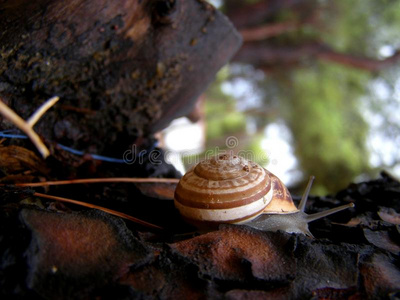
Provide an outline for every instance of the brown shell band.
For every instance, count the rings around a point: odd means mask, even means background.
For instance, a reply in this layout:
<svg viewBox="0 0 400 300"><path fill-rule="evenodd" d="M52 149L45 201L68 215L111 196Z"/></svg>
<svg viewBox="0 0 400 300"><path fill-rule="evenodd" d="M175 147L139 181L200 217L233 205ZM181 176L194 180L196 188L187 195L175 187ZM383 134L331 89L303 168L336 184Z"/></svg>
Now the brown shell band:
<svg viewBox="0 0 400 300"><path fill-rule="evenodd" d="M233 201L215 202L204 202L194 201L190 199L181 197L179 192L175 192L174 199L178 202L185 206L190 207L196 208L211 209L225 209L238 207L249 204L260 199L269 192L271 188L271 184L267 184L263 189L252 196L237 200Z"/></svg>

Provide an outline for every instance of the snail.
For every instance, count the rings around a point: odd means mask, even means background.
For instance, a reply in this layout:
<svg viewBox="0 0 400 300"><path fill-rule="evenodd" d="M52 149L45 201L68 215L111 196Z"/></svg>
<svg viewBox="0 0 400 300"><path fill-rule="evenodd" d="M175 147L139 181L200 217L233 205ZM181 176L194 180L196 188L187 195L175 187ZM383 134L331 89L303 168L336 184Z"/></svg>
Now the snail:
<svg viewBox="0 0 400 300"><path fill-rule="evenodd" d="M291 196L288 190L277 176L255 163L233 154L222 154L201 162L184 175L177 183L173 198L175 206L185 221L201 229L208 229L215 228L224 223L243 224L265 231L276 231L281 230L291 233L300 233L313 237L308 228L308 223L354 206L352 203L310 215L306 214L304 210L313 179L310 180L298 208L294 204ZM176 179L156 178L90 178L84 179L53 181L34 183L17 183L16 186L28 186L33 187L66 184L104 182L133 182L137 183L152 182L175 183ZM132 221L153 229L164 230L163 228L117 211L71 199L38 193L33 193L36 196L98 209L106 212Z"/></svg>
<svg viewBox="0 0 400 300"><path fill-rule="evenodd" d="M301 233L309 236L313 236L308 228L308 223L348 208L355 207L353 203L341 206L322 212L308 215L304 211L308 195L314 178L311 178L298 208L294 204L291 196L288 190L278 177L259 165L242 157L231 154L221 154L200 162L183 176L176 187L174 195L174 204L185 221L201 229L216 227L220 224L226 223L239 224L245 224L264 231L272 231L283 230L290 233Z"/></svg>

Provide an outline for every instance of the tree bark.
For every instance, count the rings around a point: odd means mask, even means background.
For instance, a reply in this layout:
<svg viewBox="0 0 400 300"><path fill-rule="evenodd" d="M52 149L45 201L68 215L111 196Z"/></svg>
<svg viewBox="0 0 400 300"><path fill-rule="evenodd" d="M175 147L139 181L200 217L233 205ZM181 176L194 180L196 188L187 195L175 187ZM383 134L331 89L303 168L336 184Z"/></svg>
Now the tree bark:
<svg viewBox="0 0 400 300"><path fill-rule="evenodd" d="M83 150L90 148L93 153L122 153L137 137L145 136L163 128L173 119L190 112L197 97L212 80L218 69L224 65L240 45L240 37L226 18L205 1L188 0L165 1L147 0L142 1L78 0L67 1L57 0L7 0L0 3L0 53L2 57L0 64L0 91L2 99L22 117L27 117L46 99L56 95L61 99L34 128L46 139ZM13 128L11 124L0 120L0 129Z"/></svg>

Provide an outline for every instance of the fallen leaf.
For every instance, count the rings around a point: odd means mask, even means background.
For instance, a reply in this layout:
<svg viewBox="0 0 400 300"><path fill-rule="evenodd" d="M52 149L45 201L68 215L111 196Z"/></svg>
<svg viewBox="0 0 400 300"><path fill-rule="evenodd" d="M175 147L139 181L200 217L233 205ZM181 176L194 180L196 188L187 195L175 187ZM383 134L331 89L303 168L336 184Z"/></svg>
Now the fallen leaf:
<svg viewBox="0 0 400 300"><path fill-rule="evenodd" d="M40 158L33 152L25 148L17 146L12 145L10 146L0 146L0 169L3 173L8 174L13 174L20 173L26 171L37 171L42 174L48 173L48 170L46 166L44 161Z"/></svg>
<svg viewBox="0 0 400 300"><path fill-rule="evenodd" d="M136 184L135 184L143 194L149 197L168 200L174 199L174 194L177 183L146 183L144 184L138 183Z"/></svg>
<svg viewBox="0 0 400 300"><path fill-rule="evenodd" d="M383 230L379 231L373 231L369 229L365 228L364 230L363 228L365 238L372 244L380 248L391 252L395 254L399 254L400 250L400 246L391 239L388 232Z"/></svg>
<svg viewBox="0 0 400 300"><path fill-rule="evenodd" d="M400 214L396 212L393 208L389 208L383 207L379 210L378 214L380 218L384 221L391 223L391 224L400 225Z"/></svg>
<svg viewBox="0 0 400 300"><path fill-rule="evenodd" d="M343 226L350 227L356 227L361 224L362 224L362 219L358 217L356 217L351 219L346 223L342 223L332 222L332 224Z"/></svg>

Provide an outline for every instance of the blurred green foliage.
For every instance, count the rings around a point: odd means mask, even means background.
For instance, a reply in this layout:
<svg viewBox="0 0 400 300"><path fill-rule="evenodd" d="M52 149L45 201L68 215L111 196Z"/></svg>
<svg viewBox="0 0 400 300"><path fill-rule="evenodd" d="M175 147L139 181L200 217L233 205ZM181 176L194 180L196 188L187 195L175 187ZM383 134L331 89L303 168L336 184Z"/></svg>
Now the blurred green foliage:
<svg viewBox="0 0 400 300"><path fill-rule="evenodd" d="M208 91L207 96L207 100L205 104L206 124L207 128L206 135L208 144L213 145L215 140L222 137L225 137L231 134L237 134L245 132L246 124L246 117L236 109L236 100L231 96L224 94L221 88L221 85L226 78L226 69L219 73L215 82ZM219 145L224 147L226 145Z"/></svg>
<svg viewBox="0 0 400 300"><path fill-rule="evenodd" d="M368 83L368 74L338 65L320 63L312 69L299 69L293 72L290 87L282 91L282 115L291 131L293 136L295 152L300 164L300 167L305 174L313 174L318 180L314 191L318 190L322 193L344 187L358 175L369 172L369 157L365 142L368 134L368 125L364 120L359 108L365 88L364 84Z"/></svg>
<svg viewBox="0 0 400 300"><path fill-rule="evenodd" d="M260 145L264 128L268 124L278 120L283 121L292 133L293 146L300 168L306 179L310 174L317 177L314 193L334 192L346 186L360 175L376 176L375 170L370 165L370 151L365 144L371 127L364 118L366 106L383 115L387 126L382 126L383 134L390 132L392 137L400 133L400 125L384 115L389 113L385 107L390 104L399 107L399 96L396 100L393 96L396 92L396 81L398 81L400 68L395 65L378 73L355 69L349 66L306 58L300 63L283 69L275 68L271 70L261 79L256 79L245 65L223 70L207 93L206 111L208 148L219 146L227 136L234 135L240 138L242 148L256 152L264 151ZM336 51L362 57L380 58L382 46L387 46L391 49L400 49L400 0L337 0L335 1L310 1L319 7L319 24L307 24L299 29L272 38L265 43L294 46L302 41L317 40L324 43ZM222 92L221 85L226 81L233 81L238 78L247 79L264 99L257 109L266 113L257 115L251 114L245 109L238 110L238 99ZM391 96L387 99L381 100L371 89L377 79L385 83ZM292 10L281 10L272 20L278 21L296 20L300 17ZM246 123L253 120L257 126L255 132L246 132ZM235 4L244 5L242 1L230 2L230 10ZM257 1L244 1L249 5Z"/></svg>

